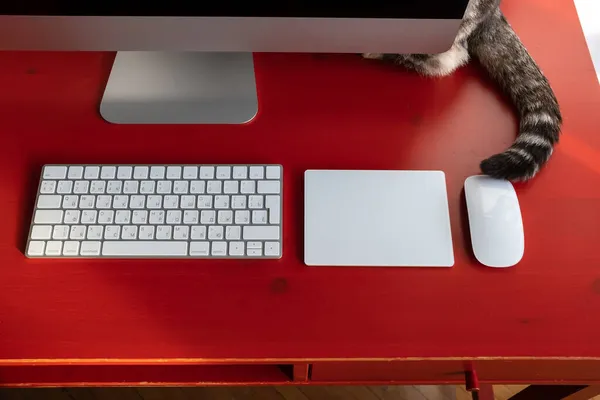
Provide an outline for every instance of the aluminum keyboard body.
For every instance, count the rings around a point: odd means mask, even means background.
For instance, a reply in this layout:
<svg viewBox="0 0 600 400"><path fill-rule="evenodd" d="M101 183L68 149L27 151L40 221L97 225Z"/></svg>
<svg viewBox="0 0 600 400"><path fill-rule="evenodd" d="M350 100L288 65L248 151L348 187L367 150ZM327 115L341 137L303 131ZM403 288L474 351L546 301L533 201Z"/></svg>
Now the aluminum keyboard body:
<svg viewBox="0 0 600 400"><path fill-rule="evenodd" d="M40 258L89 257L132 258L280 258L282 254L282 185L283 171L281 165L45 165L42 171L25 256Z"/></svg>

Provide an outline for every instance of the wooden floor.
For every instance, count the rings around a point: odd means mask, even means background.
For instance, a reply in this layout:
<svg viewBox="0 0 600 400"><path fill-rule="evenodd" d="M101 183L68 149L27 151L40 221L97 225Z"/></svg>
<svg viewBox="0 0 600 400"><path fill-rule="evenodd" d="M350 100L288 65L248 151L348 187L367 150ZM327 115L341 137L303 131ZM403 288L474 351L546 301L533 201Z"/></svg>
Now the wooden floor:
<svg viewBox="0 0 600 400"><path fill-rule="evenodd" d="M42 389L0 389L0 400L251 400L395 400L471 400L471 395L465 391L463 387L449 386L328 386L322 387L306 386L302 387L282 386L281 387L207 388L72 388ZM506 400L526 386L494 386L496 400Z"/></svg>

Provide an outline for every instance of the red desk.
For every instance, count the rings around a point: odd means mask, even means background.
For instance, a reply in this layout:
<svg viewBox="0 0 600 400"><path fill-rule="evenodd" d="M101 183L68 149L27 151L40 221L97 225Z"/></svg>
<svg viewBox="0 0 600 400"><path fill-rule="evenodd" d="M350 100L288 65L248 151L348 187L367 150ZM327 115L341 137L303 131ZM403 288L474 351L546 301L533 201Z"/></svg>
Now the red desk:
<svg viewBox="0 0 600 400"><path fill-rule="evenodd" d="M106 124L96 112L114 55L78 53L0 53L0 164L2 172L0 221L0 385L107 383L285 383L309 379L313 382L365 381L376 382L462 382L464 369L474 365L482 381L546 382L561 379L572 382L600 382L600 90L573 5L570 0L506 0L503 9L553 84L564 112L564 137L548 167L533 182L517 185L526 229L526 254L518 267L497 271L477 264L471 253L462 189L465 177L476 173L481 159L504 149L515 138L516 122L510 107L475 65L461 70L452 77L440 80L427 79L354 56L256 55L261 112L255 121L247 126L122 126ZM42 163L80 163L197 163L258 162L283 164L285 176L284 257L279 261L38 261L26 259L22 253ZM446 171L456 263L452 269L309 268L302 264L303 171L309 168L436 169Z"/></svg>

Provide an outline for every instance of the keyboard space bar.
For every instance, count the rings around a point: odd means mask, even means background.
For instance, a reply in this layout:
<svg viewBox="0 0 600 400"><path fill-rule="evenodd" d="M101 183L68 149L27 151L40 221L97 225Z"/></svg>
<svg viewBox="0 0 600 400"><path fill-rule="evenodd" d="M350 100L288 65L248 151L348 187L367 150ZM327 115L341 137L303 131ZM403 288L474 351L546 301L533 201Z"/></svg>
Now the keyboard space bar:
<svg viewBox="0 0 600 400"><path fill-rule="evenodd" d="M107 241L103 243L102 254L104 256L131 256L150 257L154 256L158 257L163 256L186 256L188 253L188 243L183 241Z"/></svg>

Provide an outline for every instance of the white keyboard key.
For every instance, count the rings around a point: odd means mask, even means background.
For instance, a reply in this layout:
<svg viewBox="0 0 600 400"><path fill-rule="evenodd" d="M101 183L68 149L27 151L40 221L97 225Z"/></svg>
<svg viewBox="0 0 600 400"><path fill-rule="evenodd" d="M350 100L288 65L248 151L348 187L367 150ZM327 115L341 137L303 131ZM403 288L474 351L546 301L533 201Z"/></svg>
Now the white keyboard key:
<svg viewBox="0 0 600 400"><path fill-rule="evenodd" d="M66 178L67 172L67 167L63 166L47 166L44 168L43 175L43 179L62 179Z"/></svg>
<svg viewBox="0 0 600 400"><path fill-rule="evenodd" d="M85 169L84 174L84 178L87 179L97 179L99 178L100 168L97 166L86 166Z"/></svg>
<svg viewBox="0 0 600 400"><path fill-rule="evenodd" d="M180 179L181 177L181 167L177 166L168 166L167 169L167 174L166 172L167 179L172 179L170 180L176 179Z"/></svg>
<svg viewBox="0 0 600 400"><path fill-rule="evenodd" d="M114 179L116 175L116 167L114 166L103 166L101 169L100 178L105 180Z"/></svg>
<svg viewBox="0 0 600 400"><path fill-rule="evenodd" d="M31 239L36 240L44 240L51 239L52 235L53 227L49 225L34 225L31 231L31 236L30 234Z"/></svg>
<svg viewBox="0 0 600 400"><path fill-rule="evenodd" d="M67 241L63 243L63 255L66 256L78 256L79 254L79 250L80 242L76 241Z"/></svg>
<svg viewBox="0 0 600 400"><path fill-rule="evenodd" d="M203 196L198 196L197 201L197 207L202 209L211 208L212 208L213 201L213 197L209 195L201 195Z"/></svg>
<svg viewBox="0 0 600 400"><path fill-rule="evenodd" d="M148 196L146 204L147 208L152 209L160 209L162 206L162 196L158 195L154 196Z"/></svg>
<svg viewBox="0 0 600 400"><path fill-rule="evenodd" d="M122 190L123 181L109 181L107 187L107 193L112 194L120 194Z"/></svg>
<svg viewBox="0 0 600 400"><path fill-rule="evenodd" d="M259 209L263 208L263 196L261 195L252 195L248 197L249 208L252 209Z"/></svg>
<svg viewBox="0 0 600 400"><path fill-rule="evenodd" d="M108 195L101 195L96 198L96 208L101 209L107 209L111 208L112 202L112 196Z"/></svg>
<svg viewBox="0 0 600 400"><path fill-rule="evenodd" d="M84 208L89 209L94 208L95 202L95 196L91 195L84 195L80 197L79 202L79 208Z"/></svg>
<svg viewBox="0 0 600 400"><path fill-rule="evenodd" d="M42 181L42 183L40 187L40 193L47 194L52 194L55 192L56 186L56 181Z"/></svg>
<svg viewBox="0 0 600 400"><path fill-rule="evenodd" d="M46 244L45 255L50 256L57 256L61 255L62 251L62 242L60 241L47 241Z"/></svg>
<svg viewBox="0 0 600 400"><path fill-rule="evenodd" d="M81 166L73 166L69 167L68 175L68 179L82 179L83 177L84 168Z"/></svg>
<svg viewBox="0 0 600 400"><path fill-rule="evenodd" d="M69 238L70 228L68 225L55 225L53 229L53 231L52 238L56 240L64 240Z"/></svg>
<svg viewBox="0 0 600 400"><path fill-rule="evenodd" d="M224 183L224 187L223 192L226 194L237 194L239 189L239 182L237 181L227 181Z"/></svg>
<svg viewBox="0 0 600 400"><path fill-rule="evenodd" d="M235 211L235 224L250 224L250 211L248 210L237 210L239 211Z"/></svg>
<svg viewBox="0 0 600 400"><path fill-rule="evenodd" d="M34 224L56 224L62 222L63 212L62 210L36 210L34 217Z"/></svg>
<svg viewBox="0 0 600 400"><path fill-rule="evenodd" d="M240 192L243 194L251 194L255 193L255 181L242 181L241 184L241 188Z"/></svg>
<svg viewBox="0 0 600 400"><path fill-rule="evenodd" d="M264 168L261 166L251 166L250 169L250 179L264 179Z"/></svg>
<svg viewBox="0 0 600 400"><path fill-rule="evenodd" d="M195 207L196 201L196 197L192 195L183 195L185 196L181 196L180 207L183 209L190 209Z"/></svg>
<svg viewBox="0 0 600 400"><path fill-rule="evenodd" d="M263 210L255 210L253 211L252 212L252 223L255 224L267 224L267 211Z"/></svg>
<svg viewBox="0 0 600 400"><path fill-rule="evenodd" d="M229 240L240 240L241 238L241 227L239 226L227 226L226 229L226 239Z"/></svg>
<svg viewBox="0 0 600 400"><path fill-rule="evenodd" d="M257 192L261 194L279 194L280 192L280 181L272 180L274 181L259 181L258 183L258 187Z"/></svg>
<svg viewBox="0 0 600 400"><path fill-rule="evenodd" d="M90 191L91 194L102 194L105 192L106 182L106 181L97 180L91 182Z"/></svg>
<svg viewBox="0 0 600 400"><path fill-rule="evenodd" d="M223 226L209 226L208 231L208 239L211 240L222 240L224 236L223 230Z"/></svg>
<svg viewBox="0 0 600 400"><path fill-rule="evenodd" d="M186 224L197 224L199 220L199 211L195 210L187 210L184 212L183 223Z"/></svg>
<svg viewBox="0 0 600 400"><path fill-rule="evenodd" d="M280 224L281 220L281 198L278 194L277 196L266 196L265 201L265 206L269 211L269 224Z"/></svg>
<svg viewBox="0 0 600 400"><path fill-rule="evenodd" d="M115 216L115 223L118 224L129 224L131 220L131 210L117 210Z"/></svg>
<svg viewBox="0 0 600 400"><path fill-rule="evenodd" d="M96 222L97 214L97 210L83 210L81 213L81 223L84 224L95 224Z"/></svg>
<svg viewBox="0 0 600 400"><path fill-rule="evenodd" d="M155 190L155 186L156 182L154 181L142 181L140 187L140 193L143 194L153 194Z"/></svg>
<svg viewBox="0 0 600 400"><path fill-rule="evenodd" d="M200 179L214 179L214 170L215 170L213 166L201 166L200 169L199 175Z"/></svg>
<svg viewBox="0 0 600 400"><path fill-rule="evenodd" d="M188 242L184 241L130 241L124 242L113 241L109 242L104 242L102 249L102 255L107 256L138 256L142 257L159 256L183 256L187 255Z"/></svg>
<svg viewBox="0 0 600 400"><path fill-rule="evenodd" d="M185 166L183 169L183 178L186 179L197 179L198 173L198 168L195 166Z"/></svg>
<svg viewBox="0 0 600 400"><path fill-rule="evenodd" d="M134 225L126 225L122 227L121 232L121 238L125 240L133 240L137 239L137 233L138 227Z"/></svg>
<svg viewBox="0 0 600 400"><path fill-rule="evenodd" d="M75 181L74 186L73 193L78 194L84 194L88 193L89 183L89 181L83 181L79 180L81 181Z"/></svg>
<svg viewBox="0 0 600 400"><path fill-rule="evenodd" d="M233 220L233 211L229 210L222 210L218 212L218 223L224 225L228 224L232 224Z"/></svg>
<svg viewBox="0 0 600 400"><path fill-rule="evenodd" d="M159 181L157 187L157 193L162 194L169 194L171 193L172 185L172 181Z"/></svg>
<svg viewBox="0 0 600 400"><path fill-rule="evenodd" d="M187 240L189 237L189 227L187 226L176 226L173 231L173 239L176 240Z"/></svg>
<svg viewBox="0 0 600 400"><path fill-rule="evenodd" d="M265 245L265 256L280 256L280 243L278 242L266 242Z"/></svg>
<svg viewBox="0 0 600 400"><path fill-rule="evenodd" d="M179 196L177 195L168 195L163 197L163 207L167 209L175 209L179 207Z"/></svg>
<svg viewBox="0 0 600 400"><path fill-rule="evenodd" d="M209 255L210 243L208 242L191 242L190 245L190 255L193 256L207 256Z"/></svg>
<svg viewBox="0 0 600 400"><path fill-rule="evenodd" d="M233 169L233 178L236 179L247 179L247 167L245 166L234 166Z"/></svg>
<svg viewBox="0 0 600 400"><path fill-rule="evenodd" d="M103 236L103 233L104 227L99 225L94 225L92 226L88 226L87 237L88 240L101 240Z"/></svg>
<svg viewBox="0 0 600 400"><path fill-rule="evenodd" d="M240 195L242 196L232 196L232 208L235 209L245 209L246 207L246 196Z"/></svg>
<svg viewBox="0 0 600 400"><path fill-rule="evenodd" d="M141 240L151 240L155 237L154 236L155 227L150 225L146 225L144 226L140 226L139 231L138 238Z"/></svg>
<svg viewBox="0 0 600 400"><path fill-rule="evenodd" d="M65 213L64 219L64 223L69 224L75 224L79 222L80 216L80 210L66 210Z"/></svg>
<svg viewBox="0 0 600 400"><path fill-rule="evenodd" d="M129 181L125 181L123 189L123 193L128 194L136 194L138 191L139 186L139 182L137 181L127 180Z"/></svg>
<svg viewBox="0 0 600 400"><path fill-rule="evenodd" d="M231 168L228 166L218 166L216 169L216 178L219 179L230 179L231 175Z"/></svg>
<svg viewBox="0 0 600 400"><path fill-rule="evenodd" d="M235 242L229 242L229 255L232 256L244 256L244 242L241 242L237 241Z"/></svg>
<svg viewBox="0 0 600 400"><path fill-rule="evenodd" d="M134 195L130 197L130 202L129 207L133 209L139 209L144 208L145 204L146 197L142 195Z"/></svg>
<svg viewBox="0 0 600 400"><path fill-rule="evenodd" d="M212 242L211 251L211 255L214 256L223 256L227 255L227 243L222 241L218 241L216 242Z"/></svg>
<svg viewBox="0 0 600 400"><path fill-rule="evenodd" d="M113 197L113 208L118 209L124 209L128 207L129 201L129 196L127 195L117 195Z"/></svg>
<svg viewBox="0 0 600 400"><path fill-rule="evenodd" d="M182 219L182 211L180 210L170 210L168 211L167 212L166 223L169 224L177 224L181 223Z"/></svg>
<svg viewBox="0 0 600 400"><path fill-rule="evenodd" d="M262 256L262 249L257 248L253 249L248 248L247 251L247 255L250 256Z"/></svg>
<svg viewBox="0 0 600 400"><path fill-rule="evenodd" d="M137 225L146 224L148 220L148 211L146 210L134 210L132 214L132 223Z"/></svg>
<svg viewBox="0 0 600 400"><path fill-rule="evenodd" d="M149 168L146 166L135 166L134 169L133 174L133 178L142 180L143 179L147 179L149 174Z"/></svg>
<svg viewBox="0 0 600 400"><path fill-rule="evenodd" d="M222 183L221 181L209 181L207 184L207 193L212 194L219 194L221 193Z"/></svg>
<svg viewBox="0 0 600 400"><path fill-rule="evenodd" d="M152 166L150 169L150 178L153 179L164 179L165 175L165 170L167 169L163 166Z"/></svg>
<svg viewBox="0 0 600 400"><path fill-rule="evenodd" d="M266 178L269 179L281 179L281 167L279 166L267 166L266 169Z"/></svg>
<svg viewBox="0 0 600 400"><path fill-rule="evenodd" d="M60 208L62 200L62 196L60 195L42 195L38 196L37 208L48 209Z"/></svg>
<svg viewBox="0 0 600 400"><path fill-rule="evenodd" d="M45 242L43 241L30 241L28 245L28 250L27 252L29 256L40 256L44 255L45 246Z"/></svg>
<svg viewBox="0 0 600 400"><path fill-rule="evenodd" d="M161 210L152 210L154 211L150 211L149 218L149 223L152 224L164 224L165 218L165 211Z"/></svg>
<svg viewBox="0 0 600 400"><path fill-rule="evenodd" d="M146 200L146 207L153 209L161 208L162 206L162 196L149 196Z"/></svg>
<svg viewBox="0 0 600 400"><path fill-rule="evenodd" d="M173 187L173 193L178 194L186 194L188 193L188 189L189 183L188 181L175 181Z"/></svg>
<svg viewBox="0 0 600 400"><path fill-rule="evenodd" d="M219 209L224 209L229 208L229 202L230 204L229 196L225 195L218 195L214 197L214 208Z"/></svg>
<svg viewBox="0 0 600 400"><path fill-rule="evenodd" d="M279 226L243 226L243 239L246 240L271 240L271 241L280 239L280 230Z"/></svg>
<svg viewBox="0 0 600 400"><path fill-rule="evenodd" d="M99 241L85 241L81 243L80 248L80 252L81 256L96 256L100 255L101 242ZM127 243L121 242L111 242L114 243L121 243L125 244Z"/></svg>
<svg viewBox="0 0 600 400"><path fill-rule="evenodd" d="M206 238L206 226L196 225L192 227L191 232L191 239L194 240L205 240Z"/></svg>
<svg viewBox="0 0 600 400"><path fill-rule="evenodd" d="M112 225L110 226L106 226L104 236L105 239L110 240L117 240L120 238L121 232L121 227L119 226Z"/></svg>
<svg viewBox="0 0 600 400"><path fill-rule="evenodd" d="M75 195L67 195L63 197L62 208L69 209L76 209L79 203L79 196Z"/></svg>
<svg viewBox="0 0 600 400"><path fill-rule="evenodd" d="M85 239L86 233L86 227L82 225L74 225L76 226L71 226L71 228L69 238L72 240L81 240Z"/></svg>
<svg viewBox="0 0 600 400"><path fill-rule="evenodd" d="M70 194L72 191L73 185L73 181L66 181L62 180L58 182L57 193L60 194Z"/></svg>
<svg viewBox="0 0 600 400"><path fill-rule="evenodd" d="M119 166L117 170L117 178L122 180L127 179L131 179L133 170L134 169L130 166Z"/></svg>
<svg viewBox="0 0 600 400"><path fill-rule="evenodd" d="M205 181L199 181L195 180L197 181L192 181L190 185L190 193L195 194L201 194L205 192Z"/></svg>
<svg viewBox="0 0 600 400"><path fill-rule="evenodd" d="M112 224L114 219L114 211L112 210L103 210L99 212L98 219L98 223L101 224Z"/></svg>

